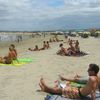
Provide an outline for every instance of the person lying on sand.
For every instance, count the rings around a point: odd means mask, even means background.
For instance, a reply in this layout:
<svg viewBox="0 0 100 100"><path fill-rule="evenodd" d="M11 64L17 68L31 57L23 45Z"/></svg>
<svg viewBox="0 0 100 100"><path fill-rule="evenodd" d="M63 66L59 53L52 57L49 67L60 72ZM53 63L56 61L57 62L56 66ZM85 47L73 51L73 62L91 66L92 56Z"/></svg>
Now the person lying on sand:
<svg viewBox="0 0 100 100"><path fill-rule="evenodd" d="M35 48L31 49L33 48L29 48L28 50L33 51L39 51L38 45L35 45Z"/></svg>
<svg viewBox="0 0 100 100"><path fill-rule="evenodd" d="M79 99L80 98L81 99L89 95L91 95L91 100L95 100L95 92L98 85L98 79L97 75L99 71L99 66L95 64L90 64L88 69L88 73L89 77L87 84L85 86L81 88L77 88L75 87L73 88L69 86L69 87L62 88L58 87L54 87L54 88L47 85L42 77L40 80L40 81L39 85L42 91L49 93L58 94L58 95L62 95L67 98L74 99Z"/></svg>

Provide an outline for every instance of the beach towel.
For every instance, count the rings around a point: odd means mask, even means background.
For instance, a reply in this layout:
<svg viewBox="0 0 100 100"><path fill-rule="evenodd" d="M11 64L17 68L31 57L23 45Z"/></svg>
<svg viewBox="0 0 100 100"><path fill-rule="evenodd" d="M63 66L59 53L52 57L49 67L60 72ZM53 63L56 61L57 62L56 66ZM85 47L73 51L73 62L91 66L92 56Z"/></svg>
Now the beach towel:
<svg viewBox="0 0 100 100"><path fill-rule="evenodd" d="M45 99L46 100L91 100L91 97L89 96L85 97L81 99L73 99L65 98L60 95L47 95ZM96 100L100 100L100 93L96 93Z"/></svg>
<svg viewBox="0 0 100 100"><path fill-rule="evenodd" d="M30 62L32 62L32 59L30 58L20 58L16 60L14 60L12 64L4 64L0 63L0 66L12 66L19 67Z"/></svg>

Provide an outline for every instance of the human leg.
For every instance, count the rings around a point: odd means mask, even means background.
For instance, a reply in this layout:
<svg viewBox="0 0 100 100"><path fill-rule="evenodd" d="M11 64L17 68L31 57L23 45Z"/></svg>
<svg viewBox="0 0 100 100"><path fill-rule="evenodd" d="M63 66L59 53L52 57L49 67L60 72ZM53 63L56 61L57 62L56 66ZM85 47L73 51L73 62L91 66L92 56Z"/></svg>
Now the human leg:
<svg viewBox="0 0 100 100"><path fill-rule="evenodd" d="M39 84L42 90L43 91L49 93L58 94L62 94L62 89L57 87L55 88L49 87L45 82L43 78L40 79L40 84Z"/></svg>

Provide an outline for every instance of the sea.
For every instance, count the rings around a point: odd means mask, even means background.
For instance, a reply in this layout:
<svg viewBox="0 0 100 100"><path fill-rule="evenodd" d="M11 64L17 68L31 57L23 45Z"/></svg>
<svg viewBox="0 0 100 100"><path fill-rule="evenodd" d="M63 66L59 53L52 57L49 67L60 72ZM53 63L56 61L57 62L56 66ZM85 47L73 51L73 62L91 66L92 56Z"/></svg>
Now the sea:
<svg viewBox="0 0 100 100"><path fill-rule="evenodd" d="M26 40L32 37L34 35L31 33L26 33L28 34L22 33L11 33L4 32L0 33L0 42L4 42L13 41L19 41L17 42L24 40Z"/></svg>

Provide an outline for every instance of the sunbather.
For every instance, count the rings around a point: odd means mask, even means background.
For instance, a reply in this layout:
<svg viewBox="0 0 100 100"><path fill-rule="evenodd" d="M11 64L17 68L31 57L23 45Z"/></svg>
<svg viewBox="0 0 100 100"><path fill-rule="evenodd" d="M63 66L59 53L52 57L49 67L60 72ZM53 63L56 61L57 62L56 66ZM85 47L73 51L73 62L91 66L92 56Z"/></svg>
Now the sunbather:
<svg viewBox="0 0 100 100"><path fill-rule="evenodd" d="M47 45L45 41L43 41L43 47L38 50L45 50L47 47Z"/></svg>
<svg viewBox="0 0 100 100"><path fill-rule="evenodd" d="M75 49L73 45L72 40L71 40L69 44L69 46L70 46L67 50L68 55L75 55L76 54Z"/></svg>
<svg viewBox="0 0 100 100"><path fill-rule="evenodd" d="M76 75L72 78L67 78L61 75L59 75L60 78L63 82L64 80L67 81L74 82L82 84L87 84L89 77L90 76L82 76ZM98 79L98 85L97 90L98 88L100 92L100 74L97 75Z"/></svg>
<svg viewBox="0 0 100 100"><path fill-rule="evenodd" d="M79 53L80 53L80 49L78 40L76 40L75 44L75 48L74 46L76 54Z"/></svg>
<svg viewBox="0 0 100 100"><path fill-rule="evenodd" d="M10 47L15 53L17 57L17 54L18 56L17 51L14 44L11 44Z"/></svg>
<svg viewBox="0 0 100 100"><path fill-rule="evenodd" d="M13 60L17 60L17 56L15 51L11 48L9 48L9 52L7 56L8 57L12 59Z"/></svg>
<svg viewBox="0 0 100 100"><path fill-rule="evenodd" d="M98 85L98 79L97 75L99 71L99 66L95 64L90 64L88 69L88 73L89 77L87 84L82 88L77 88L67 87L63 89L58 87L53 88L48 86L45 82L43 78L40 79L40 84L39 84L41 88L41 90L48 93L59 94L65 96L66 98L70 98L74 99L83 98L90 94L91 96L91 100L95 100L95 91Z"/></svg>
<svg viewBox="0 0 100 100"><path fill-rule="evenodd" d="M35 48L31 49L33 48L29 48L28 50L33 51L39 51L38 45L35 45Z"/></svg>
<svg viewBox="0 0 100 100"><path fill-rule="evenodd" d="M48 49L50 48L49 41L45 42L47 43L46 46L47 50Z"/></svg>

